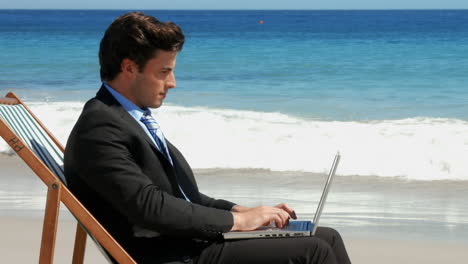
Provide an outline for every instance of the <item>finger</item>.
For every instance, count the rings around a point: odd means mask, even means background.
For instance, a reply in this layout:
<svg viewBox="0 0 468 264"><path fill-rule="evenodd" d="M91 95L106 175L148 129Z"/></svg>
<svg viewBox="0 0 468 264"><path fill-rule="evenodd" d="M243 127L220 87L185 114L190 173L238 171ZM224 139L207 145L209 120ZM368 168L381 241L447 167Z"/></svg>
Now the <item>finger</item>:
<svg viewBox="0 0 468 264"><path fill-rule="evenodd" d="M284 221L284 226L288 225L289 223L290 218L291 218L289 214L287 212L283 211L284 213L285 220Z"/></svg>
<svg viewBox="0 0 468 264"><path fill-rule="evenodd" d="M292 213L295 212L285 204L282 205L284 205L284 209L281 209L284 219L285 223L289 222L289 218L293 217L294 214L294 217L297 215Z"/></svg>
<svg viewBox="0 0 468 264"><path fill-rule="evenodd" d="M281 219L281 223L280 221L279 226L282 228L283 227L287 224L289 217L288 213L286 211L279 209L278 213L278 217Z"/></svg>
<svg viewBox="0 0 468 264"><path fill-rule="evenodd" d="M288 213L286 211L282 210L280 214L280 216L282 219L282 227L286 225L289 217Z"/></svg>
<svg viewBox="0 0 468 264"><path fill-rule="evenodd" d="M280 204L274 207L279 208L285 210L289 215L290 216L294 219L297 219L297 217L293 209L290 208L287 204L283 203Z"/></svg>
<svg viewBox="0 0 468 264"><path fill-rule="evenodd" d="M293 209L291 216L293 219L297 219L297 217L295 212Z"/></svg>
<svg viewBox="0 0 468 264"><path fill-rule="evenodd" d="M280 228L282 225L283 220L281 216L281 209L270 207L268 211L265 215L266 216L268 220L265 225L271 225Z"/></svg>
<svg viewBox="0 0 468 264"><path fill-rule="evenodd" d="M276 215L275 218L275 223L276 227L281 228L284 226L283 221L280 215Z"/></svg>

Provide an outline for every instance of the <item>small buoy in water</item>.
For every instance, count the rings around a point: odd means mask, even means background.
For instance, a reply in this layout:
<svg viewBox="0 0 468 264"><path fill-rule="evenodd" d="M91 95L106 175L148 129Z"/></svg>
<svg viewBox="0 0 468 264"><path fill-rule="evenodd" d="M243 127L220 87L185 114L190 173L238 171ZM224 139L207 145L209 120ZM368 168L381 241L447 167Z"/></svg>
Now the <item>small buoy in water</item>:
<svg viewBox="0 0 468 264"><path fill-rule="evenodd" d="M264 22L265 21L261 20L260 19L259 24L263 24Z"/></svg>

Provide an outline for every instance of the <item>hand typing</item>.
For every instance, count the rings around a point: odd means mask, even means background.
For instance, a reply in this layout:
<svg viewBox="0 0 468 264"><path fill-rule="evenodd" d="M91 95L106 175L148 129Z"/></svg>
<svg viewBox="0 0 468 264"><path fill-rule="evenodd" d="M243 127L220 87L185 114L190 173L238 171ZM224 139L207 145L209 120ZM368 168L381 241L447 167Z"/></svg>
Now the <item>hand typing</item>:
<svg viewBox="0 0 468 264"><path fill-rule="evenodd" d="M235 205L232 210L234 219L234 224L231 231L245 231L254 230L262 226L268 225L274 222L276 226L280 228L287 224L290 218L296 219L296 216L293 210L286 205L287 204L282 203L273 207L269 206L260 206L253 208L251 208Z"/></svg>

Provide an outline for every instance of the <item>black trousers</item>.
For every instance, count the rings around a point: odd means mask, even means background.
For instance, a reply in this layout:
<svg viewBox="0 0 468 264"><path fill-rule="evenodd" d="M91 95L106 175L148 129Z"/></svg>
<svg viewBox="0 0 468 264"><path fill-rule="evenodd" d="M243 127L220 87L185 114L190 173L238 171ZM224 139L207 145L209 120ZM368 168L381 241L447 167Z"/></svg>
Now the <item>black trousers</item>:
<svg viewBox="0 0 468 264"><path fill-rule="evenodd" d="M200 255L193 258L193 263L200 264L223 264L227 263L231 264L260 264L262 263L275 264L346 264L351 263L349 258L343 241L339 233L335 229L324 227L319 227L314 237L281 238L263 239L254 239L223 241L211 244L202 251Z"/></svg>

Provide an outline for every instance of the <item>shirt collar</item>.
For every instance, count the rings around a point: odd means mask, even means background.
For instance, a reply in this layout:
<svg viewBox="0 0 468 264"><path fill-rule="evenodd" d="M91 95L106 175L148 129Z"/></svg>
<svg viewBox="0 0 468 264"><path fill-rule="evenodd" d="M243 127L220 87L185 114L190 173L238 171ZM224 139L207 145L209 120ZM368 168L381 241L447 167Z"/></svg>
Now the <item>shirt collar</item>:
<svg viewBox="0 0 468 264"><path fill-rule="evenodd" d="M143 115L144 115L145 111L139 107L122 95L111 87L107 83L103 83L103 84L106 88L122 106L134 119L139 120L140 120Z"/></svg>

